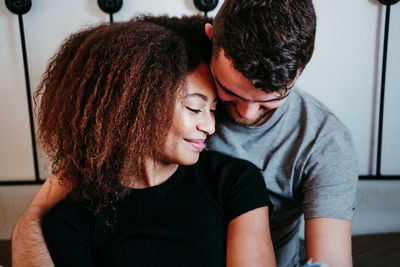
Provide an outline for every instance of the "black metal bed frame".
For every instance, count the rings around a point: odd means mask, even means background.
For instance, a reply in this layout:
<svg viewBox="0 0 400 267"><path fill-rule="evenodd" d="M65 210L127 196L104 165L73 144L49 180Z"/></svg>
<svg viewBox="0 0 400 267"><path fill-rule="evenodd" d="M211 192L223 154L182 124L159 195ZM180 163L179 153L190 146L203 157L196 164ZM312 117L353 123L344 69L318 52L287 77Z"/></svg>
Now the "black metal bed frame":
<svg viewBox="0 0 400 267"><path fill-rule="evenodd" d="M0 181L0 186L27 185L36 185L44 183L45 180L40 179L38 161L36 140L35 138L34 119L32 106L30 82L27 58L23 20L22 15L27 13L30 9L32 4L30 0L5 0L7 8L14 14L18 15L19 26L21 41L25 80L27 98L29 115L30 131L31 135L33 159L34 166L35 180L24 180ZM386 76L387 52L389 34L390 12L391 6L400 0L379 0L380 3L386 6L385 25L382 66L380 99L379 112L378 138L377 145L376 175L360 175L358 179L365 180L400 180L400 175L381 175L382 144L383 120ZM109 19L110 23L113 23L113 14L119 11L122 6L122 0L98 0L99 7L105 12L109 14ZM194 0L195 6L207 16L207 12L212 10L218 5L218 0L205 1L203 0Z"/></svg>

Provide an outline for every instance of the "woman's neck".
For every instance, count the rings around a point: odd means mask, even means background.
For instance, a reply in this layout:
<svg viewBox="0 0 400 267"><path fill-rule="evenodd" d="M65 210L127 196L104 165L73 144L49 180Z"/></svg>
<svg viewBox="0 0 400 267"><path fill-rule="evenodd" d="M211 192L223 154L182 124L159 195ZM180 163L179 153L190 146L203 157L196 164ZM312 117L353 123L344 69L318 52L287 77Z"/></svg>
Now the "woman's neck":
<svg viewBox="0 0 400 267"><path fill-rule="evenodd" d="M174 174L177 169L179 165L177 164L169 164L171 163L166 164L162 162L159 161L147 160L145 164L145 172L146 176L142 179L137 179L133 187L136 188L146 188L158 185L163 183L167 180Z"/></svg>

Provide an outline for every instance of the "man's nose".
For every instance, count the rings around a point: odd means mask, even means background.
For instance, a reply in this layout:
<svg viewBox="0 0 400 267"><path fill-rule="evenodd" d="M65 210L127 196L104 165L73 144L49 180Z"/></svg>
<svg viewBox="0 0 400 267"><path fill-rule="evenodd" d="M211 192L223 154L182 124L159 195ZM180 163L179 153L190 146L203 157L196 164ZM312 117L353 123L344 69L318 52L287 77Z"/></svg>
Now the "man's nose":
<svg viewBox="0 0 400 267"><path fill-rule="evenodd" d="M238 101L237 103L236 101L236 106L237 110L241 117L245 118L250 120L254 118L258 113L260 106L258 103L254 103L247 101Z"/></svg>

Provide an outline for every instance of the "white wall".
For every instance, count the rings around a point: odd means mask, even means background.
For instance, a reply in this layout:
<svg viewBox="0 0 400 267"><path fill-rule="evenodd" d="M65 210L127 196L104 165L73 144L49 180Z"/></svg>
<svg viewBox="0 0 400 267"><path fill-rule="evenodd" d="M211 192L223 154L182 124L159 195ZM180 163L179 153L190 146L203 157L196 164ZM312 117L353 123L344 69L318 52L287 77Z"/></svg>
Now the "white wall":
<svg viewBox="0 0 400 267"><path fill-rule="evenodd" d="M357 149L361 174L373 174L375 170L375 151L377 134L376 130L378 115L376 105L379 101L380 81L380 69L382 57L385 9L375 1L355 0L351 1L341 0L334 1L314 1L318 18L318 26L315 53L309 65L305 70L298 83L330 107L335 113L350 129ZM400 174L400 145L396 140L399 135L400 127L400 121L396 115L400 114L400 106L396 105L400 98L400 30L400 4L392 6L389 43L385 114L384 121L384 132L382 174Z"/></svg>
<svg viewBox="0 0 400 267"><path fill-rule="evenodd" d="M316 49L313 57L297 84L324 102L349 128L353 136L359 158L360 174L374 174L376 141L377 109L375 104L379 102L380 75L385 9L375 0L337 0L333 1L314 1L318 18ZM5 5L5 0L0 2L0 180L25 180L34 178L33 164L24 76L17 16L9 12ZM84 26L95 23L108 21L108 16L99 9L95 0L35 0L30 11L23 16L32 91L36 88L48 61L66 36ZM392 7L388 60L382 170L383 174L400 174L400 143L396 140L400 135L400 105L396 104L400 101L400 10L400 3ZM21 213L39 186L2 186L0 190L0 239L9 239L12 227ZM142 0L126 0L121 10L113 16L115 21L126 20L136 14L147 12L152 14L187 15L198 14L192 0L170 1ZM371 189L375 189L379 192L371 198L380 203L384 213L386 207L394 209L400 214L400 204L391 205L397 200L396 188L399 189L400 181L390 182L392 190L390 194L385 194L384 183L373 181L361 181L359 187L358 200L363 201L367 199L363 196ZM391 217L392 226L374 223L368 228L358 227L355 233L372 232L384 232L388 229L400 231L400 217ZM40 174L44 179L50 171L45 168L45 160L40 156ZM361 205L363 213L368 215L368 207ZM214 10L209 15L216 15Z"/></svg>

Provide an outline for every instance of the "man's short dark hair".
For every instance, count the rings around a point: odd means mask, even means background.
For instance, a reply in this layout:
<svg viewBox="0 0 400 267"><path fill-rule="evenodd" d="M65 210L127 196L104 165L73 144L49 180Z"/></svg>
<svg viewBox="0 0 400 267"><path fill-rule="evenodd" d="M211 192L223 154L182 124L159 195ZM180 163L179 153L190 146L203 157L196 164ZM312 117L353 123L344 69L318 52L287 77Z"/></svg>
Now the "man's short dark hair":
<svg viewBox="0 0 400 267"><path fill-rule="evenodd" d="M309 61L313 53L316 27L316 17L312 0L225 0L213 23L213 55L218 56L223 48L226 57L231 60L234 68L251 81L254 86L266 92L285 92L296 77L304 68Z"/></svg>

